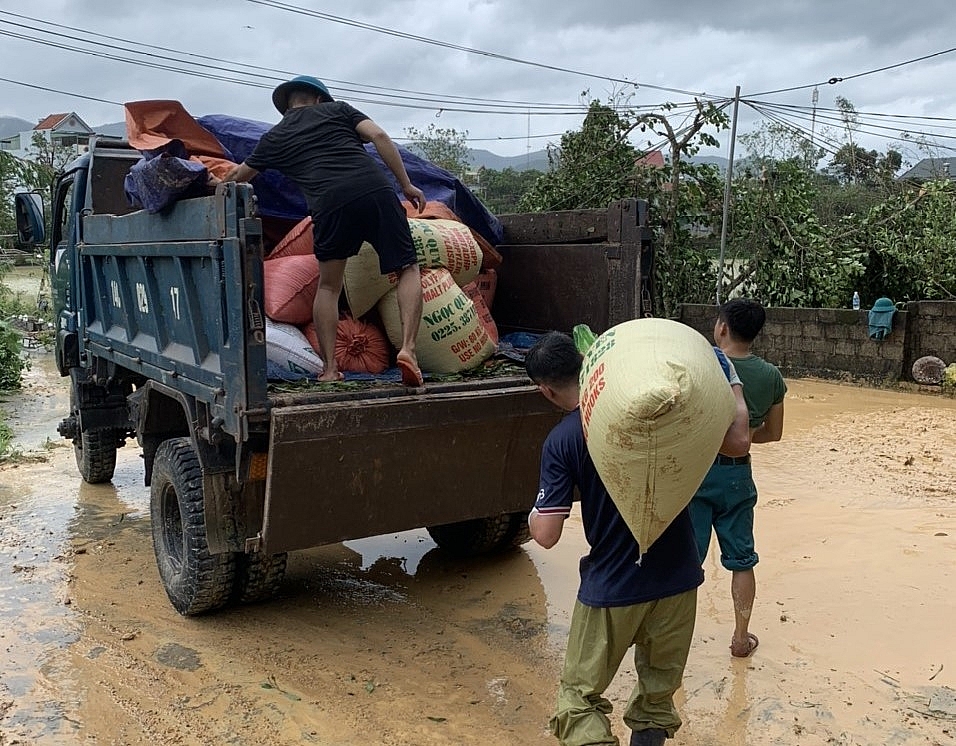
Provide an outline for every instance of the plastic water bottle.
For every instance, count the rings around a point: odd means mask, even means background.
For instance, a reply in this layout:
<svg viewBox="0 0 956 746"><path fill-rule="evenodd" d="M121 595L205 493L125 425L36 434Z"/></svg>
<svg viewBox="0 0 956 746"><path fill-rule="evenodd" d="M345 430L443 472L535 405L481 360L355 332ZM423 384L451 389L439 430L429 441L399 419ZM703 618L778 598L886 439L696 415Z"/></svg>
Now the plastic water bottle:
<svg viewBox="0 0 956 746"><path fill-rule="evenodd" d="M852 297L852 306L853 310L860 310L861 303L859 293L855 290Z"/></svg>

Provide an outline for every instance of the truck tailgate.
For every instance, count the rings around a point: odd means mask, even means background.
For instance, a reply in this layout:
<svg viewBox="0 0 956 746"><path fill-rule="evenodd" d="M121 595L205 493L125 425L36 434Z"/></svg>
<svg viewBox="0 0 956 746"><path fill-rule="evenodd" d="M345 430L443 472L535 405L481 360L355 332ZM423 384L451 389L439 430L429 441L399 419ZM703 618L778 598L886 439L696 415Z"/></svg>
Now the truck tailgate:
<svg viewBox="0 0 956 746"><path fill-rule="evenodd" d="M354 399L272 408L262 550L272 553L503 513L531 509L537 492L540 448L546 435L562 415L526 380L489 388L456 387L420 395L370 400Z"/></svg>

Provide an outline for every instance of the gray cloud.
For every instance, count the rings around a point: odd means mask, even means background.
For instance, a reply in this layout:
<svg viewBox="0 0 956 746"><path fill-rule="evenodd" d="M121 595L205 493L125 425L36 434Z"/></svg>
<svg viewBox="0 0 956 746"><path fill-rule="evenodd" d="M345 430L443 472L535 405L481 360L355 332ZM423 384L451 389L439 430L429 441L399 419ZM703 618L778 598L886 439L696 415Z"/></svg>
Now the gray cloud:
<svg viewBox="0 0 956 746"><path fill-rule="evenodd" d="M797 86L860 73L948 48L956 14L956 4L934 0L899 6L855 0L840 3L807 0L758 4L741 0L650 4L604 0L554 0L441 2L418 0L368 0L354 7L292 0L300 5L413 34L568 69L639 81L644 85L632 92L632 102L638 106L687 99L649 86L683 89L728 97L739 83L745 94ZM623 88L617 83L424 44L238 0L168 0L161 7L100 0L41 0L14 11L116 37L293 73L312 73L326 80L336 95L353 102L397 137L408 127L425 128L431 123L468 131L472 138L516 138L471 143L509 156L544 146L548 139L536 137L578 127L581 116L538 116L531 106L513 105L511 115L455 112L454 108L481 108L449 102L451 96L575 105L584 89L602 100ZM152 98L178 98L193 114L224 113L275 122L268 89L275 81L251 77L250 66L231 73L218 63L206 73L260 81L267 89L140 67L1 36L2 77L112 101ZM832 107L835 95L844 95L862 111L956 117L956 103L948 92L956 69L956 54L820 88L820 107ZM36 120L54 111L75 110L91 124L122 120L120 107L0 82L0 114ZM431 93L439 101L421 110L393 105L409 101L347 90L378 85L398 96L401 89ZM806 106L811 102L809 89L769 97L775 102ZM71 45L97 38L63 29L59 43ZM742 127L758 122L756 113L743 109ZM886 138L874 140L874 147L886 148ZM258 72L278 79L283 73Z"/></svg>

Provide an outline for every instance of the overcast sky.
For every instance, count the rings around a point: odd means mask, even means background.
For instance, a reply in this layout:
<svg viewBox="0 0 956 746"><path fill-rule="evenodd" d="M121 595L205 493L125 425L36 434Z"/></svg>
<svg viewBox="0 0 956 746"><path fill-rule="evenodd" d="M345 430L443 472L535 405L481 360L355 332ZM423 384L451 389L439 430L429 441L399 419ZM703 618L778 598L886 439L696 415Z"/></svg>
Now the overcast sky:
<svg viewBox="0 0 956 746"><path fill-rule="evenodd" d="M956 146L956 121L911 119L915 117L956 118L956 51L873 74L859 75L950 49L956 44L956 1L936 0L884 3L873 0L770 0L684 0L678 3L650 3L639 0L369 0L352 3L302 0L166 0L160 3L122 3L111 0L0 1L0 78L103 100L96 101L0 81L0 114L35 121L51 113L75 111L92 126L123 120L122 106L103 102L170 98L180 100L194 116L220 112L274 123L279 118L270 101L271 87L291 74L314 74L326 82L334 96L351 102L400 140L409 126L423 131L429 124L468 132L469 146L517 156L559 141L560 133L580 126L583 92L605 101L613 94L639 107L690 102L694 93L727 99L740 84L742 96L766 105L805 107L772 111L822 138L837 96L844 96L863 114L856 140L881 150L891 147L899 129L934 133L937 145ZM242 81L215 80L108 59L107 54L182 69L186 58L206 66L190 70ZM740 130L750 130L761 117L748 106L741 106ZM836 85L820 84L817 118L812 119L812 84L847 77ZM448 47L465 47L538 64L532 65ZM444 46L402 36L426 37Z"/></svg>

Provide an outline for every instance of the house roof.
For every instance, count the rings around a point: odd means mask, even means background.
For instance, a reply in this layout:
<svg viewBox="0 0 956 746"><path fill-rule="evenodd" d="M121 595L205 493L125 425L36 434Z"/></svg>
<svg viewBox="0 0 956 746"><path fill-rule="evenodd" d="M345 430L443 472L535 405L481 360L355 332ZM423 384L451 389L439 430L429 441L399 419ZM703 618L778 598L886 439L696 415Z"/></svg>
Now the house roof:
<svg viewBox="0 0 956 746"><path fill-rule="evenodd" d="M664 154L659 150L653 150L636 159L636 166L644 166L662 168L665 166Z"/></svg>
<svg viewBox="0 0 956 746"><path fill-rule="evenodd" d="M69 116L69 113L64 113L60 114L52 114L41 120L34 128L34 130L45 130L52 129L64 119Z"/></svg>
<svg viewBox="0 0 956 746"><path fill-rule="evenodd" d="M934 179L956 179L956 157L952 158L926 158L921 160L911 168L898 177L899 180L913 180L924 181Z"/></svg>
<svg viewBox="0 0 956 746"><path fill-rule="evenodd" d="M74 112L66 112L68 113L52 114L44 118L34 127L34 131L59 130L70 132L93 133L92 129Z"/></svg>

